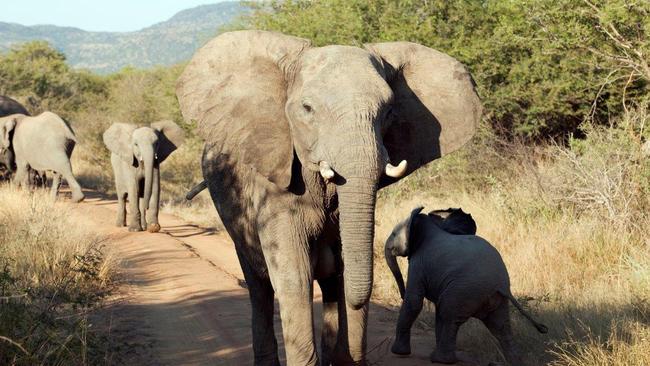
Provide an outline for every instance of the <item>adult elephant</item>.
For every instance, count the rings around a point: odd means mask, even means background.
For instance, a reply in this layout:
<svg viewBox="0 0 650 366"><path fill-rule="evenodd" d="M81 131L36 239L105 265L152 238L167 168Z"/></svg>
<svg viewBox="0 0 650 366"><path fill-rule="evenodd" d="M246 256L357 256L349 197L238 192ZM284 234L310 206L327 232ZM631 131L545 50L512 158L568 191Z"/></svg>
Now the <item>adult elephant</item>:
<svg viewBox="0 0 650 366"><path fill-rule="evenodd" d="M69 124L59 116L51 112L45 112L37 116L28 116L21 114L15 114L0 118L0 146L4 149L12 149L15 155L16 169L14 180L17 185L30 186L30 170L41 171L53 171L52 195L55 199L62 177L67 181L72 191L72 202L78 202L84 199L84 195L72 172L70 157L76 143L76 138Z"/></svg>
<svg viewBox="0 0 650 366"><path fill-rule="evenodd" d="M367 314L373 279L373 248L375 204L377 189L393 183L425 164L459 148L473 136L481 113L481 106L470 74L458 61L442 53L417 44L402 42L369 44L362 48L337 45L313 48L308 40L262 31L240 31L221 34L197 52L179 79L177 92L184 118L198 122L198 132L206 142L202 159L203 175L217 210L235 245L248 287L252 305L253 345L256 365L279 365L273 322L274 293L279 301L287 363L291 365L316 365L318 361L313 330L313 279L317 280L323 292L324 310L321 364L365 364Z"/></svg>

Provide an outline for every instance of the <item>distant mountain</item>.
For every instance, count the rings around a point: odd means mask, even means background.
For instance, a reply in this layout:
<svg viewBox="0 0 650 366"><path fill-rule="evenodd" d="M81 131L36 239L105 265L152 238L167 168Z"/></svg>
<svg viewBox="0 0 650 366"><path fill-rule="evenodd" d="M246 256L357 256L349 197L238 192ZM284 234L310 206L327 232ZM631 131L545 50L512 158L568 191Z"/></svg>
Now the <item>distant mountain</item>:
<svg viewBox="0 0 650 366"><path fill-rule="evenodd" d="M160 65L169 65L188 60L199 47L216 34L220 27L228 23L248 10L237 1L229 1L210 5L204 5L181 11L168 20L135 32L90 32L75 28L47 25L27 26L11 23L0 22L0 52L7 51L14 44L35 40L45 40L66 54L69 63L74 67L87 69L100 73L108 73L116 71L126 66L144 68Z"/></svg>

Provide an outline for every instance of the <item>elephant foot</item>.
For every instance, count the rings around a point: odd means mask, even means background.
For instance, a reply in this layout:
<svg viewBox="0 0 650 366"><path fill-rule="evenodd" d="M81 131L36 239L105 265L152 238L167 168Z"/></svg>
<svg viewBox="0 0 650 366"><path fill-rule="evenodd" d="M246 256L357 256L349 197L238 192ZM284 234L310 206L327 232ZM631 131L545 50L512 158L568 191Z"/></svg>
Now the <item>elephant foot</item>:
<svg viewBox="0 0 650 366"><path fill-rule="evenodd" d="M433 352L432 352L430 356L430 360L432 363L449 364L454 364L458 362L458 358L456 357L455 353L443 353L437 351L437 350Z"/></svg>
<svg viewBox="0 0 650 366"><path fill-rule="evenodd" d="M390 351L394 354L402 356L407 356L411 354L411 349L409 344L405 342L401 342L395 341L392 346Z"/></svg>
<svg viewBox="0 0 650 366"><path fill-rule="evenodd" d="M129 226L128 231L131 232L139 232L143 231L142 227L139 225L135 226Z"/></svg>
<svg viewBox="0 0 650 366"><path fill-rule="evenodd" d="M126 223L124 219L118 219L116 222L116 226L118 227L122 227L126 226Z"/></svg>
<svg viewBox="0 0 650 366"><path fill-rule="evenodd" d="M73 194L72 199L71 199L73 203L77 203L81 202L85 199L85 195L83 194L78 194L80 195Z"/></svg>
<svg viewBox="0 0 650 366"><path fill-rule="evenodd" d="M161 227L158 223L153 223L148 226L147 231L151 233L155 233L160 231Z"/></svg>

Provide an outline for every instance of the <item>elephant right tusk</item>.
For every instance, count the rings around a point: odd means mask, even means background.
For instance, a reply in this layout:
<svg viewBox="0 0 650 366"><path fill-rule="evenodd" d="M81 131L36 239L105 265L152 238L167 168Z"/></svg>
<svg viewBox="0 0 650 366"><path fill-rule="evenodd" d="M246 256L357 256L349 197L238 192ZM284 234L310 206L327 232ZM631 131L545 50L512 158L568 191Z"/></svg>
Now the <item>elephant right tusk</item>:
<svg viewBox="0 0 650 366"><path fill-rule="evenodd" d="M407 162L406 160L402 160L398 165L397 167L396 167L389 163L387 163L385 170L386 175L393 178L400 178L404 176L407 170Z"/></svg>
<svg viewBox="0 0 650 366"><path fill-rule="evenodd" d="M319 164L320 172L321 176L326 180L324 181L329 181L334 178L335 174L328 162L322 161Z"/></svg>

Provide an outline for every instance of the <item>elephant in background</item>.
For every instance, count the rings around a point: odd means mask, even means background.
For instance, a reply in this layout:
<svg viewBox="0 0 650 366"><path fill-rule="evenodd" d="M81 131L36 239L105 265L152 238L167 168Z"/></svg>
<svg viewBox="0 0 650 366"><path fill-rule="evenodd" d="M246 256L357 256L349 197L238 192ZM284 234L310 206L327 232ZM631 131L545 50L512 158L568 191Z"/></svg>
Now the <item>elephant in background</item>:
<svg viewBox="0 0 650 366"><path fill-rule="evenodd" d="M5 150L11 149L15 156L16 172L14 181L17 185L27 187L31 185L33 177L30 173L32 169L38 172L53 171L52 196L55 200L61 181L62 176L67 182L72 191L72 202L81 202L85 197L78 182L73 175L70 161L70 157L77 142L76 136L68 123L59 116L51 112L44 112L37 116L30 116L22 114L16 114L0 118L0 135L1 139L0 146Z"/></svg>
<svg viewBox="0 0 650 366"><path fill-rule="evenodd" d="M406 220L398 224L385 243L385 258L396 280L403 300L396 329L396 336L391 351L397 355L410 355L410 329L422 309L424 297L435 304L436 314L435 326L436 346L430 361L449 364L457 362L455 351L457 333L460 326L471 317L479 318L499 342L507 361L513 365L522 365L513 347L513 338L510 324L509 301L531 322L540 333L547 333L547 327L535 321L521 306L511 294L509 276L503 260L497 250L485 240L475 235L476 227L474 220L460 209L433 211L428 215L420 214L423 207L416 207ZM396 256L408 256L408 282L405 290Z"/></svg>
<svg viewBox="0 0 650 366"><path fill-rule="evenodd" d="M398 42L370 44L360 47L334 45L313 48L308 40L265 31L241 31L220 34L196 53L177 82L177 93L184 119L197 121L197 132L205 141L202 163L204 182L190 192L189 198L206 185L227 231L233 240L248 287L252 308L253 351L256 365L279 365L278 348L273 328L274 295L279 301L287 365L317 365L320 359L316 352L313 317L313 280L319 281L324 301L321 364L365 364L368 305L372 289L374 221L377 190L395 182L429 162L460 148L474 135L482 110L471 76L462 64L445 54L414 43Z"/></svg>
<svg viewBox="0 0 650 366"><path fill-rule="evenodd" d="M116 190L118 198L118 207L117 226L126 226L126 200L129 199L131 219L129 223L129 231L141 231L146 228L149 232L158 232L160 228L158 217L160 194L160 164L175 150L184 143L184 131L172 121L153 122L150 127L139 127L133 124L115 123L103 133L103 142L111 152L111 162L115 177Z"/></svg>
<svg viewBox="0 0 650 366"><path fill-rule="evenodd" d="M15 100L6 96L0 96L0 117L3 117L16 114L30 115L25 107ZM0 148L0 166L5 166L5 178L8 180L13 172L15 172L15 159L12 147L8 148Z"/></svg>

